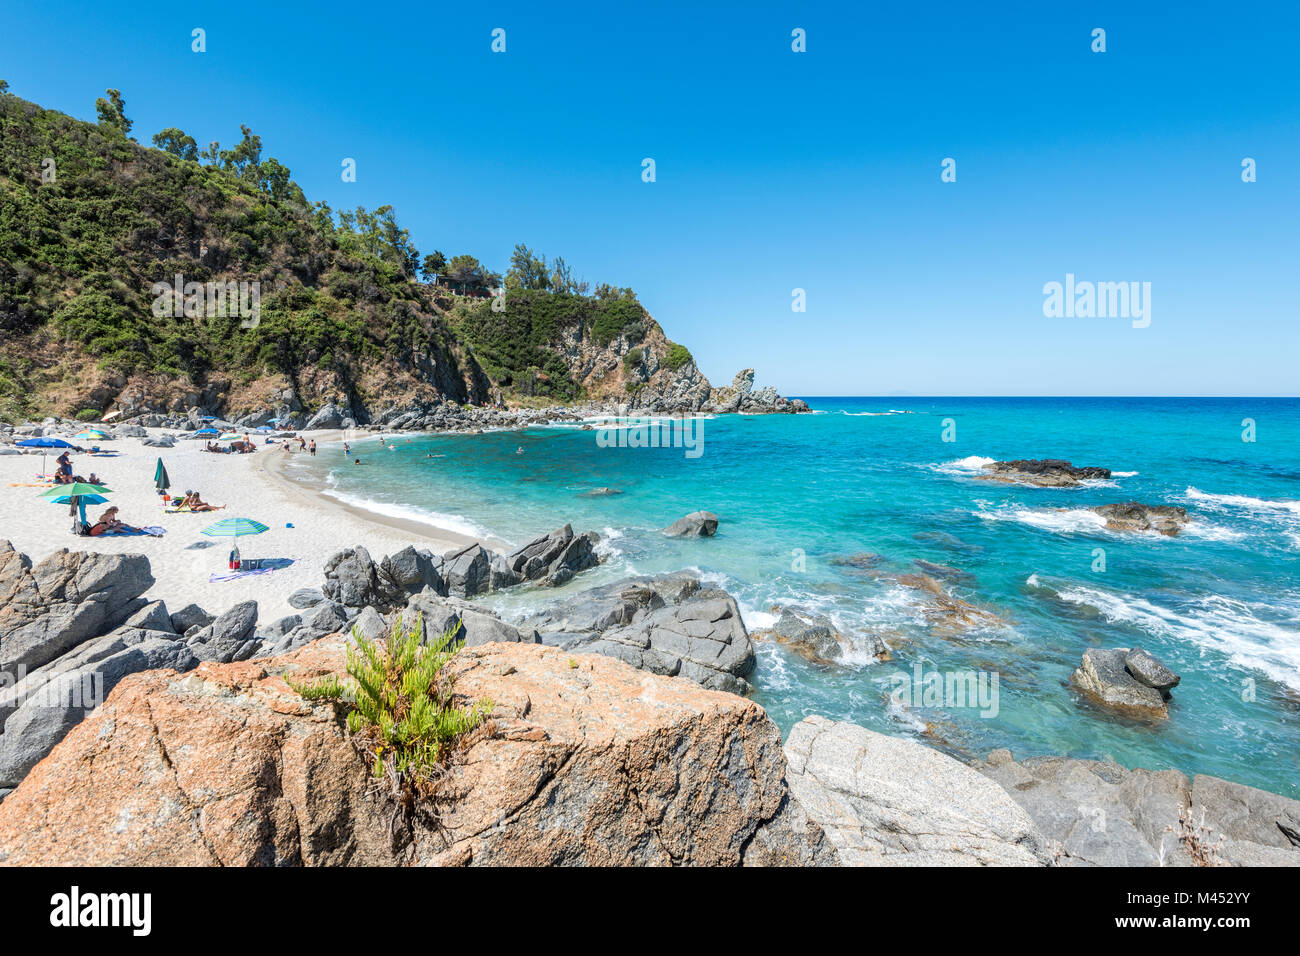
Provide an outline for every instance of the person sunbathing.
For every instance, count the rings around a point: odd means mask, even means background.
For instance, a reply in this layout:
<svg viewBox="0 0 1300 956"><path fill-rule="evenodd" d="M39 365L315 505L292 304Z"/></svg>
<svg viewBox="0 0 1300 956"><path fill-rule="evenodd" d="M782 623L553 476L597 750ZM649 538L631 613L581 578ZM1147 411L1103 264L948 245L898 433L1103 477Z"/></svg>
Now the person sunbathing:
<svg viewBox="0 0 1300 956"><path fill-rule="evenodd" d="M109 533L127 533L139 530L122 522L117 516L119 510L117 506L112 506L103 513L90 531L91 535L96 536Z"/></svg>
<svg viewBox="0 0 1300 956"><path fill-rule="evenodd" d="M216 506L203 502L198 492L187 490L183 499L178 507L194 512L206 512L224 509L227 506Z"/></svg>

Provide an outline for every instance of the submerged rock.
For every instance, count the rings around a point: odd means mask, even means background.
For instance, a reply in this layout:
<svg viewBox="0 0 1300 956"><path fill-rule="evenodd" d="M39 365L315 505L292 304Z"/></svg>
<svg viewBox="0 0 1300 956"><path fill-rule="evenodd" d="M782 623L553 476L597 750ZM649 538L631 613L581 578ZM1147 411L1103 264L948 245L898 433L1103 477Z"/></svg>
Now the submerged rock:
<svg viewBox="0 0 1300 956"><path fill-rule="evenodd" d="M771 628L751 633L753 639L770 638L787 646L809 660L820 663L839 663L859 644L864 645L868 654L879 661L890 660L890 649L877 635L843 635L832 620L824 616L800 609L784 608L775 624Z"/></svg>
<svg viewBox="0 0 1300 956"><path fill-rule="evenodd" d="M1006 621L992 612L954 596L936 579L927 574L901 574L894 578L898 583L921 594L925 602L921 607L922 613L932 632L946 639L960 638L972 631L1005 626Z"/></svg>

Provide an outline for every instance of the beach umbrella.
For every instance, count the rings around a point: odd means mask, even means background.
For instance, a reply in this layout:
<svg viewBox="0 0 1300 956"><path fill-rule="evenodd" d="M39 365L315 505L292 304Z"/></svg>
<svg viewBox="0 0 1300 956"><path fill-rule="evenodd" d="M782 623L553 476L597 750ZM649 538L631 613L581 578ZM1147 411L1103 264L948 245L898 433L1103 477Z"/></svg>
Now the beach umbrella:
<svg viewBox="0 0 1300 956"><path fill-rule="evenodd" d="M77 495L72 495L66 494L48 499L53 503L62 505L71 504L73 499L76 498L81 506L94 505L106 503L108 499L99 494L89 493L84 493Z"/></svg>
<svg viewBox="0 0 1300 956"><path fill-rule="evenodd" d="M252 519L240 517L222 519L200 532L207 537L230 537L236 539L241 536L256 535L269 530L268 526ZM238 548L236 543L232 553L238 561Z"/></svg>
<svg viewBox="0 0 1300 956"><path fill-rule="evenodd" d="M109 435L102 431L96 430L88 430L74 436L74 440L85 440L89 441L100 440L109 440Z"/></svg>
<svg viewBox="0 0 1300 956"><path fill-rule="evenodd" d="M242 433L236 433L235 432L220 435L218 440L224 442L229 441L242 440Z"/></svg>
<svg viewBox="0 0 1300 956"><path fill-rule="evenodd" d="M99 495L111 493L111 489L105 486L83 482L76 482L53 486L40 493L39 497L50 498L56 500L61 497Z"/></svg>
<svg viewBox="0 0 1300 956"><path fill-rule="evenodd" d="M252 519L241 517L234 517L220 520L202 531L203 535L211 537L235 537L260 534L270 530L268 526Z"/></svg>
<svg viewBox="0 0 1300 956"><path fill-rule="evenodd" d="M47 436L21 440L16 443L18 447L43 449L42 458L41 475L45 474L46 455L44 451L53 448L74 448L77 447L64 440Z"/></svg>
<svg viewBox="0 0 1300 956"><path fill-rule="evenodd" d="M171 483L168 474L160 456L157 460L154 480L158 494L164 494Z"/></svg>
<svg viewBox="0 0 1300 956"><path fill-rule="evenodd" d="M112 491L104 486L81 482L75 482L62 485L57 485L42 492L39 496L56 504L76 504L78 508L78 517L81 524L86 524L86 505L102 504L108 501L103 495Z"/></svg>
<svg viewBox="0 0 1300 956"><path fill-rule="evenodd" d="M194 435L212 436L220 434L218 430L213 428L203 428L195 431Z"/></svg>

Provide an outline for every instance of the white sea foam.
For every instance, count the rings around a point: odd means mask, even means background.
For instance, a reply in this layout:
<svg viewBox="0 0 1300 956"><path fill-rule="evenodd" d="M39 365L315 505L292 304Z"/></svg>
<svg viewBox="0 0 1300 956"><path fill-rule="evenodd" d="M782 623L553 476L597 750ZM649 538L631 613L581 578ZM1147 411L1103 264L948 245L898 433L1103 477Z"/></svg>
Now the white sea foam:
<svg viewBox="0 0 1300 956"><path fill-rule="evenodd" d="M1133 625L1156 636L1189 643L1199 648L1222 653L1238 666L1263 672L1271 679L1300 690L1300 618L1293 613L1285 625L1267 618L1278 613L1275 609L1218 595L1206 595L1195 598L1188 609L1176 612L1135 595L1113 593L1090 587L1072 586L1058 591L1059 598L1076 604L1093 607L1108 621Z"/></svg>
<svg viewBox="0 0 1300 956"><path fill-rule="evenodd" d="M1189 485L1185 493L1186 498L1211 509L1222 510L1233 508L1262 512L1282 512L1300 516L1300 500L1282 499L1267 499L1235 494L1216 494L1203 492Z"/></svg>
<svg viewBox="0 0 1300 956"><path fill-rule="evenodd" d="M963 458L931 466L937 471L948 474L965 475L970 475L982 473L985 466L993 464L996 459L979 456L970 456Z"/></svg>
<svg viewBox="0 0 1300 956"><path fill-rule="evenodd" d="M1084 534L1107 533L1105 518L1090 509L1055 509L1035 508L1013 505L992 510L982 505L979 510L972 512L975 516L987 520L1015 522L1059 534Z"/></svg>
<svg viewBox="0 0 1300 956"><path fill-rule="evenodd" d="M1208 541L1223 542L1233 542L1242 540L1247 537L1245 532L1235 530L1222 525L1212 524L1203 520L1192 520L1180 531L1180 537L1189 538L1195 538Z"/></svg>
<svg viewBox="0 0 1300 956"><path fill-rule="evenodd" d="M1113 478L1133 477L1139 475L1139 472L1135 471L1112 471L1111 473Z"/></svg>
<svg viewBox="0 0 1300 956"><path fill-rule="evenodd" d="M337 491L332 489L321 492L342 502L374 513L396 518L416 521L442 529L477 538L494 537L491 533L471 520L462 516L443 513L431 510L378 501Z"/></svg>

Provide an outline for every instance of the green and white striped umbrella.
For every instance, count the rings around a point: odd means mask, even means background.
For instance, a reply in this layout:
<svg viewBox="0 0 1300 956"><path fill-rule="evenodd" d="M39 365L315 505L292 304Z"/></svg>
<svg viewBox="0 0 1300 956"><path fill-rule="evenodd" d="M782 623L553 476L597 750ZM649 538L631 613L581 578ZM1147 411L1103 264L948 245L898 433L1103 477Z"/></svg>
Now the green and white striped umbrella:
<svg viewBox="0 0 1300 956"><path fill-rule="evenodd" d="M240 517L222 519L200 532L207 537L235 537L260 534L269 530L268 526L252 519Z"/></svg>
<svg viewBox="0 0 1300 956"><path fill-rule="evenodd" d="M110 488L100 485L79 482L73 483L57 484L40 493L40 497L55 499L71 496L103 495L111 492Z"/></svg>

